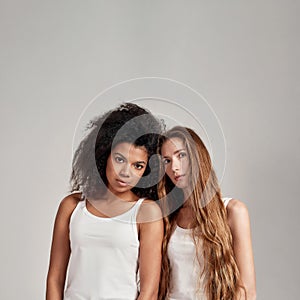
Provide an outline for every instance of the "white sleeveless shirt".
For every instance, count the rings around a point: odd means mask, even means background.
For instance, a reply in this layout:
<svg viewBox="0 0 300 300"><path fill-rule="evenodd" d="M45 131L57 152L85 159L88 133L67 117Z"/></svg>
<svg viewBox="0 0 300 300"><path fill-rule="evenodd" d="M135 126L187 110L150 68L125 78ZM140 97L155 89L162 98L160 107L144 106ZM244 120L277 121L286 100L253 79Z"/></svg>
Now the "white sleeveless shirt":
<svg viewBox="0 0 300 300"><path fill-rule="evenodd" d="M204 289L204 279L202 275L200 279L202 268L204 264L202 253L199 253L200 266L196 257L195 245L191 234L192 230L182 228L177 225L170 239L167 251L171 269L171 280L170 285L169 300L207 300ZM224 205L226 206L232 198L223 198Z"/></svg>
<svg viewBox="0 0 300 300"><path fill-rule="evenodd" d="M139 199L130 210L118 216L110 218L106 218L95 216L87 210L85 200L78 203L71 216L69 225L70 235L71 254L69 263L67 284L64 296L64 300L131 300L137 299L139 282L138 267L139 244L136 220L138 210L144 199Z"/></svg>

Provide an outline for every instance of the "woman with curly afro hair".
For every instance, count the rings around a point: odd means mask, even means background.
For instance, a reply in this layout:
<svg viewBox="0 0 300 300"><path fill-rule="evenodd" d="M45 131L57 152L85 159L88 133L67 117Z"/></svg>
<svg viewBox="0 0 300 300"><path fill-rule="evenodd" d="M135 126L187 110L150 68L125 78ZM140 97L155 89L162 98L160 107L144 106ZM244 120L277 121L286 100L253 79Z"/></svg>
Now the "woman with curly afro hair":
<svg viewBox="0 0 300 300"><path fill-rule="evenodd" d="M159 163L156 153L159 137L163 128L161 122L148 111L133 103L124 103L118 107L91 121L88 127L89 131L76 150L73 160L71 179L71 193L61 201L55 221L47 282L46 300L118 299L128 300L157 299L161 264L161 250L163 234L163 224L161 210L155 202L157 198L157 186L159 170Z"/></svg>

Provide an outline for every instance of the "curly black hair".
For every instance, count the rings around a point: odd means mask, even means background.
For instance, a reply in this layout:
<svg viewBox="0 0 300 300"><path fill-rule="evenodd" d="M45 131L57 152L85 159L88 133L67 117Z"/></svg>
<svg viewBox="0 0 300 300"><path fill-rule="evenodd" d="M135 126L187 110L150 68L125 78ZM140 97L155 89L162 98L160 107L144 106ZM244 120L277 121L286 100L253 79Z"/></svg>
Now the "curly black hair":
<svg viewBox="0 0 300 300"><path fill-rule="evenodd" d="M90 131L81 142L78 147L73 157L71 179L70 177L71 192L79 190L82 194L82 198L99 199L104 195L107 190L106 166L108 158L113 148L118 144L124 142L131 143L136 146L144 146L148 155L148 161L145 172L135 188L130 189L139 197L146 197L154 200L158 200L157 191L157 185L159 173L159 160L157 156L157 152L158 140L164 130L164 126L163 121L156 118L147 110L133 103L123 103L118 107L90 121L86 129Z"/></svg>

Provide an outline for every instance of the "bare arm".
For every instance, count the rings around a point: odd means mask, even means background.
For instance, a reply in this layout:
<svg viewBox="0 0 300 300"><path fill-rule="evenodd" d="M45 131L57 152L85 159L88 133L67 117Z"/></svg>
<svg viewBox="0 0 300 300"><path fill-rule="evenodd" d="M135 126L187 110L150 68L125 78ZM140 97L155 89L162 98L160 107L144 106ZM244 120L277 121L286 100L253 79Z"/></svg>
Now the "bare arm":
<svg viewBox="0 0 300 300"><path fill-rule="evenodd" d="M140 272L140 292L138 300L157 300L160 277L161 265L163 230L163 223L161 211L157 204L150 200L144 200L138 215L139 228L140 244L139 266Z"/></svg>
<svg viewBox="0 0 300 300"><path fill-rule="evenodd" d="M251 236L250 220L248 210L245 204L238 200L234 199L229 202L227 207L228 221L231 231L233 239L233 244L234 252L241 277L242 283L246 290L247 296L247 300L256 300L256 283L254 263Z"/></svg>
<svg viewBox="0 0 300 300"><path fill-rule="evenodd" d="M78 202L77 196L73 195L69 195L61 201L56 217L54 226L52 242L50 257L50 261L47 279L46 300L62 300L63 298L64 289L66 273L67 268L70 254L69 229L69 225L70 217L72 213Z"/></svg>

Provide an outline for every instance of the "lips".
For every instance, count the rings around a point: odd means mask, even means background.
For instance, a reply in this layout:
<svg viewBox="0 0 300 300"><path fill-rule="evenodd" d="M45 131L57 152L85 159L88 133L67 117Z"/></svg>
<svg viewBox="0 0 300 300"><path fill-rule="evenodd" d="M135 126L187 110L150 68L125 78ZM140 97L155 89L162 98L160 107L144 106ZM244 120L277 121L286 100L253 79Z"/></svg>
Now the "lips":
<svg viewBox="0 0 300 300"><path fill-rule="evenodd" d="M124 187L129 186L129 182L126 182L119 179L115 180L117 181L119 185Z"/></svg>
<svg viewBox="0 0 300 300"><path fill-rule="evenodd" d="M185 175L178 175L174 177L175 181L178 181L182 179Z"/></svg>

